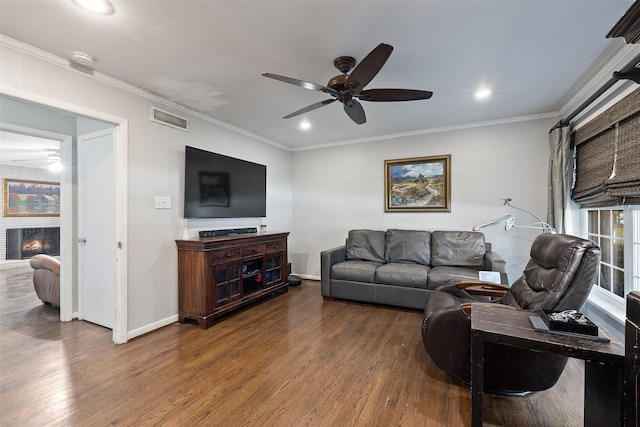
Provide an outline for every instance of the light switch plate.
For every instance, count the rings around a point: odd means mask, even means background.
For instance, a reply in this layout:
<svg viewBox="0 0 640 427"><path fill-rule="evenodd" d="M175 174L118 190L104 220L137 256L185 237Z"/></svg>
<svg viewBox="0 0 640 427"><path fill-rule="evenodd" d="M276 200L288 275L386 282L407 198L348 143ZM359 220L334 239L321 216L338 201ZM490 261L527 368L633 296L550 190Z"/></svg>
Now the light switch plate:
<svg viewBox="0 0 640 427"><path fill-rule="evenodd" d="M171 207L171 197L169 196L156 196L155 199L155 208L158 209L170 209Z"/></svg>

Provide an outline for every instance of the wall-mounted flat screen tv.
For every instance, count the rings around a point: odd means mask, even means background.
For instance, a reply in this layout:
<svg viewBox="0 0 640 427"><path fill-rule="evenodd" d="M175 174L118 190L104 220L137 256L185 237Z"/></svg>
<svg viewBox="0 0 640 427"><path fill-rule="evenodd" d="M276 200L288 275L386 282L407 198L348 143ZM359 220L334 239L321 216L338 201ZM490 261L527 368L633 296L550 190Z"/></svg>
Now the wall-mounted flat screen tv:
<svg viewBox="0 0 640 427"><path fill-rule="evenodd" d="M251 162L191 147L185 146L185 173L184 214L185 218L247 218L266 217L266 166Z"/></svg>

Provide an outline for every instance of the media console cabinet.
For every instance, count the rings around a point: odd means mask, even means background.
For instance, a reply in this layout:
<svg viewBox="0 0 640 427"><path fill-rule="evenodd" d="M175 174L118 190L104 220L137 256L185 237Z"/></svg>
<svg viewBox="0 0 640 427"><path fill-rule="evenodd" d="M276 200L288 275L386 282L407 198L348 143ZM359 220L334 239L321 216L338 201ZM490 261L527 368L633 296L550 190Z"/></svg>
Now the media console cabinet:
<svg viewBox="0 0 640 427"><path fill-rule="evenodd" d="M200 328L205 329L212 326L214 319L269 295L288 292L287 233L274 233L243 234L185 240L176 240L178 251L178 276L179 322L184 323L189 319L197 322Z"/></svg>

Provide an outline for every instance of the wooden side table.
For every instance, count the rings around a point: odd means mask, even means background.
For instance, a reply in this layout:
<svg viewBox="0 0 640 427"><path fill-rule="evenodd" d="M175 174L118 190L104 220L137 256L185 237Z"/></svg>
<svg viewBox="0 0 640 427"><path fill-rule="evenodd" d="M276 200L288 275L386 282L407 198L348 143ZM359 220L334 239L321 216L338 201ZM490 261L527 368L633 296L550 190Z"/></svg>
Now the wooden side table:
<svg viewBox="0 0 640 427"><path fill-rule="evenodd" d="M471 426L482 427L483 414L484 368L484 344L488 342L521 348L539 352L551 353L585 360L585 381L584 426L620 426L624 424L623 402L624 398L623 385L624 346L609 333L602 329L611 339L611 343L603 343L592 340L534 331L529 318L533 313L508 307L498 304L473 304L471 316L471 332L472 336L471 361Z"/></svg>

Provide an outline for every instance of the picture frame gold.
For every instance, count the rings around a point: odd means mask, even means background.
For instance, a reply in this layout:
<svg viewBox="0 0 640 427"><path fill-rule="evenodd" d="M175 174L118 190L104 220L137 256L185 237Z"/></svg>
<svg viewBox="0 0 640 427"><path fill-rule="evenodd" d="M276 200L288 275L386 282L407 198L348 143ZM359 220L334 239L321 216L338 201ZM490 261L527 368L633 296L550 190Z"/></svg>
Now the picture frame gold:
<svg viewBox="0 0 640 427"><path fill-rule="evenodd" d="M3 178L2 182L3 196L3 217L60 217L60 182L37 181L17 179Z"/></svg>
<svg viewBox="0 0 640 427"><path fill-rule="evenodd" d="M385 212L451 212L451 154L445 155L385 160Z"/></svg>

